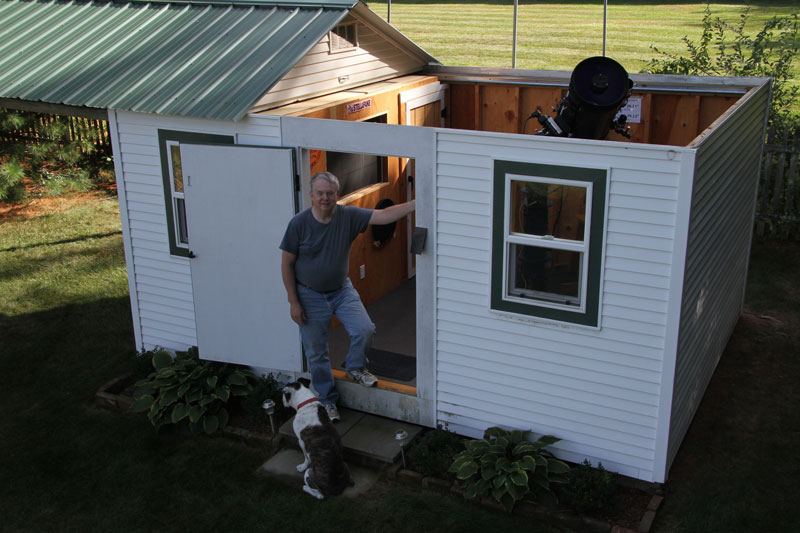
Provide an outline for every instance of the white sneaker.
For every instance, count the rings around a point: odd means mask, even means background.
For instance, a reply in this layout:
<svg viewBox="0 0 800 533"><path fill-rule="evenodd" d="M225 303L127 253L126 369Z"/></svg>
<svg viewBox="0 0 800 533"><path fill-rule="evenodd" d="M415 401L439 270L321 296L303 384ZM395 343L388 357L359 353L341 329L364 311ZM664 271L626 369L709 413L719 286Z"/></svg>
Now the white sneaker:
<svg viewBox="0 0 800 533"><path fill-rule="evenodd" d="M354 370L349 370L346 372L349 377L358 383L366 387L372 387L377 383L378 379L370 372L364 367Z"/></svg>
<svg viewBox="0 0 800 533"><path fill-rule="evenodd" d="M341 418L337 408L335 404L326 404L324 406L329 418L333 422L338 422Z"/></svg>

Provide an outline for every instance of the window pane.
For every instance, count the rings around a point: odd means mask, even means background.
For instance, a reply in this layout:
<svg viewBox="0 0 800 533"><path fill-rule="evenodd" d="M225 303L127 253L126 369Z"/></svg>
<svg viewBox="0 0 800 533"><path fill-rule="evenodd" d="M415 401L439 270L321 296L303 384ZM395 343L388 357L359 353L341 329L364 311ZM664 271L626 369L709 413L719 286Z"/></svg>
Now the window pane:
<svg viewBox="0 0 800 533"><path fill-rule="evenodd" d="M535 246L509 244L509 266L507 291L510 296L528 298L579 306L580 300L579 288L580 284L582 253Z"/></svg>
<svg viewBox="0 0 800 533"><path fill-rule="evenodd" d="M183 192L183 182L181 158L179 145L170 145L170 150L172 166L172 170L174 186L174 190L177 192Z"/></svg>
<svg viewBox="0 0 800 533"><path fill-rule="evenodd" d="M179 242L183 244L188 244L188 233L185 206L185 202L183 198L175 198L176 208L176 217L177 221Z"/></svg>
<svg viewBox="0 0 800 533"><path fill-rule="evenodd" d="M583 187L559 184L511 180L511 199L510 228L512 233L545 236L583 242L584 236L587 188Z"/></svg>

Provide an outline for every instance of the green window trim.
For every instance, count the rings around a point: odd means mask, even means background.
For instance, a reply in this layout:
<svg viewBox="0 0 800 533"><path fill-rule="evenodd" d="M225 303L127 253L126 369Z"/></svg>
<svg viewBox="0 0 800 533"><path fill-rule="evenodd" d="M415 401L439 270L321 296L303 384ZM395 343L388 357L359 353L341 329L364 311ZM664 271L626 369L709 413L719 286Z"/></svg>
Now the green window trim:
<svg viewBox="0 0 800 533"><path fill-rule="evenodd" d="M602 169L495 160L494 169L492 216L492 266L490 306L492 310L599 328L600 291L603 259L608 170ZM579 281L585 293L581 296L583 305L571 309L566 305L552 305L543 300L533 299L524 301L508 296L506 288L506 273L510 271L506 259L506 247L510 246L508 216L509 175L523 178L528 177L533 181L545 182L549 179L558 180L580 184L585 183L590 196L586 202L586 211L589 215L587 236L588 242L583 260L587 262L585 279ZM547 240L539 240L540 248L545 248Z"/></svg>
<svg viewBox="0 0 800 533"><path fill-rule="evenodd" d="M161 164L169 242L170 254L182 257L189 257L189 246L181 244L176 225L175 201L173 193L170 151L170 145L183 143L200 144L235 144L234 136L181 131L166 130L158 129L158 139ZM184 234L188 234L189 229L185 227L185 218L184 223L179 229Z"/></svg>

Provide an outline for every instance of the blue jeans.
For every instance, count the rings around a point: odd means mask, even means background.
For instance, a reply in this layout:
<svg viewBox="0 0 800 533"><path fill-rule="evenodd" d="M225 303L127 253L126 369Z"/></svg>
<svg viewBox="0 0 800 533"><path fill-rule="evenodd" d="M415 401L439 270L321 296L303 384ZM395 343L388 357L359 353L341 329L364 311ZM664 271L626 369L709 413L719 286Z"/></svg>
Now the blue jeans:
<svg viewBox="0 0 800 533"><path fill-rule="evenodd" d="M304 324L300 328L302 341L311 376L312 384L322 404L335 404L339 397L331 369L328 347L328 340L331 322L334 315L340 320L351 338L350 346L345 363L346 370L352 370L364 367L366 362L366 354L370 347L375 330L375 326L370 319L358 293L354 288L348 277L343 287L330 293L320 293L297 283L297 293L306 317Z"/></svg>

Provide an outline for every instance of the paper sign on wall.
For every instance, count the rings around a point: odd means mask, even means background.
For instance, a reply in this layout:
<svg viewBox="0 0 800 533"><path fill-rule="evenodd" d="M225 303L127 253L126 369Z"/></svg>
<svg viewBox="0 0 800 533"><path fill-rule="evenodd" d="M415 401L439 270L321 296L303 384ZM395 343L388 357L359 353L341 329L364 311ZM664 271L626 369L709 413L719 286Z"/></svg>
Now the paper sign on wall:
<svg viewBox="0 0 800 533"><path fill-rule="evenodd" d="M615 119L623 114L626 115L627 121L628 124L635 123L641 123L642 119L642 96L634 96L629 98L626 104L620 110L616 116Z"/></svg>
<svg viewBox="0 0 800 533"><path fill-rule="evenodd" d="M370 108L372 103L371 99L367 99L362 101L354 103L347 104L347 114L356 113L366 109Z"/></svg>

